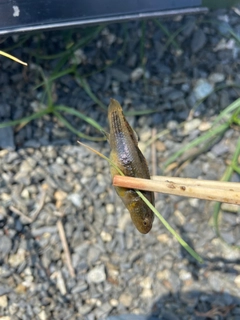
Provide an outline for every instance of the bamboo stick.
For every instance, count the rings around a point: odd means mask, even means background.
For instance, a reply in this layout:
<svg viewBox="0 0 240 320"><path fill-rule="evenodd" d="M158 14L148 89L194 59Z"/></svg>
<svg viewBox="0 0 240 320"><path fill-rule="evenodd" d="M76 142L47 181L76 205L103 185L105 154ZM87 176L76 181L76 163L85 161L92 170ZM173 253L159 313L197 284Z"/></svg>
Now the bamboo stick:
<svg viewBox="0 0 240 320"><path fill-rule="evenodd" d="M164 177L154 176L154 180L143 179L124 176L120 176L116 175L113 179L113 185L115 186L148 191L158 192L167 194L171 194L180 196L197 198L202 199L222 202L240 205L240 187L238 183L225 182L190 179L179 178L169 177Z"/></svg>
<svg viewBox="0 0 240 320"><path fill-rule="evenodd" d="M227 189L231 188L235 191L240 191L240 183L229 182L223 181L205 180L186 178L176 177L156 176L152 176L151 179L155 181L164 182L172 182L178 184L185 184L195 186L205 186L210 188L219 189Z"/></svg>

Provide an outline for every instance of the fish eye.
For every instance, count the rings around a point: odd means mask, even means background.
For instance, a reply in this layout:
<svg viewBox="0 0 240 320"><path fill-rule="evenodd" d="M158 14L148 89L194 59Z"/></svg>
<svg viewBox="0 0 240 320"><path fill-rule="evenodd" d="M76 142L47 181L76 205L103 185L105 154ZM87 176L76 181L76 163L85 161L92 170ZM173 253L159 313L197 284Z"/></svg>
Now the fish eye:
<svg viewBox="0 0 240 320"><path fill-rule="evenodd" d="M147 224L147 222L145 221L143 223L145 227Z"/></svg>

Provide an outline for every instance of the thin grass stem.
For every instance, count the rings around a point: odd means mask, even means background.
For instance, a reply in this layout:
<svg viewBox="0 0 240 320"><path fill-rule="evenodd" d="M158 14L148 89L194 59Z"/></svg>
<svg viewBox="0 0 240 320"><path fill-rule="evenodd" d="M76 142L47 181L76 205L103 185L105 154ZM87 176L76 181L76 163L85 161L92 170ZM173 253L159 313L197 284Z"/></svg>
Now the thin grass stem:
<svg viewBox="0 0 240 320"><path fill-rule="evenodd" d="M164 164L164 168L166 168L169 164L173 162L181 155L186 151L192 148L209 139L216 135L221 134L226 131L229 127L229 123L225 123L213 129L211 129L207 132L199 137L195 139L186 145L181 148L168 159Z"/></svg>
<svg viewBox="0 0 240 320"><path fill-rule="evenodd" d="M72 108L63 105L59 105L54 107L54 110L60 111L64 111L65 112L76 116L80 118L91 125L92 126L98 130L102 133L104 130L104 128L100 125L93 119L84 115L84 114Z"/></svg>
<svg viewBox="0 0 240 320"><path fill-rule="evenodd" d="M87 140L94 141L102 141L106 139L102 137L95 137L89 136L81 132L80 132L71 125L59 112L55 111L54 110L54 114L60 122L62 122L68 129L79 137Z"/></svg>

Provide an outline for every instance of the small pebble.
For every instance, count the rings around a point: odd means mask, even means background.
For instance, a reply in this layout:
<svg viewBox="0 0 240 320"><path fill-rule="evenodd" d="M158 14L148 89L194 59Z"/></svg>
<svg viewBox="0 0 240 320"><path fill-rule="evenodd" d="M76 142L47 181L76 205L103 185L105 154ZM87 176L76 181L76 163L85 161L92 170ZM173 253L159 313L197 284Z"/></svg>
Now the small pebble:
<svg viewBox="0 0 240 320"><path fill-rule="evenodd" d="M221 205L221 209L224 211L235 213L239 212L239 210L240 210L238 205L226 203L222 203Z"/></svg>
<svg viewBox="0 0 240 320"><path fill-rule="evenodd" d="M224 81L225 79L225 78L224 74L220 73L212 73L209 77L209 81L214 83L218 83Z"/></svg>
<svg viewBox="0 0 240 320"><path fill-rule="evenodd" d="M46 313L45 310L42 310L38 315L39 319L42 320L47 320L48 318Z"/></svg>
<svg viewBox="0 0 240 320"><path fill-rule="evenodd" d="M3 308L7 308L8 304L8 300L7 295L4 295L0 296L0 307Z"/></svg>
<svg viewBox="0 0 240 320"><path fill-rule="evenodd" d="M192 131L199 127L199 126L201 122L201 120L196 118L197 119L194 119L185 123L184 126L184 133L187 134Z"/></svg>
<svg viewBox="0 0 240 320"><path fill-rule="evenodd" d="M203 99L212 93L214 89L213 85L205 79L199 79L195 84L193 91L197 100L199 100Z"/></svg>
<svg viewBox="0 0 240 320"><path fill-rule="evenodd" d="M102 231L100 235L101 235L101 237L104 242L108 242L112 241L112 237L111 234L104 231Z"/></svg>
<svg viewBox="0 0 240 320"><path fill-rule="evenodd" d="M109 301L111 306L116 307L118 306L118 300L114 299L112 299Z"/></svg>
<svg viewBox="0 0 240 320"><path fill-rule="evenodd" d="M119 302L126 307L130 307L132 303L132 297L131 295L126 293L122 293L119 298Z"/></svg>
<svg viewBox="0 0 240 320"><path fill-rule="evenodd" d="M57 190L54 194L54 198L58 201L61 201L67 198L67 193L61 190Z"/></svg>
<svg viewBox="0 0 240 320"><path fill-rule="evenodd" d="M240 290L240 275L239 275L235 278L234 282Z"/></svg>
<svg viewBox="0 0 240 320"><path fill-rule="evenodd" d="M200 131L206 131L210 129L212 125L210 122L204 122L206 121L202 122L201 122L198 128Z"/></svg>
<svg viewBox="0 0 240 320"><path fill-rule="evenodd" d="M149 277L144 278L140 283L139 283L141 287L147 289L151 289L152 283L152 279Z"/></svg>
<svg viewBox="0 0 240 320"><path fill-rule="evenodd" d="M12 244L12 242L10 238L4 235L2 236L0 236L0 255L4 256L3 257L7 255L11 252Z"/></svg>
<svg viewBox="0 0 240 320"><path fill-rule="evenodd" d="M140 296L142 297L140 298L147 299L151 299L153 295L153 293L151 289L148 289L144 288Z"/></svg>
<svg viewBox="0 0 240 320"><path fill-rule="evenodd" d="M141 142L147 142L151 137L151 131L146 129L142 131L140 135L140 137L139 137Z"/></svg>
<svg viewBox="0 0 240 320"><path fill-rule="evenodd" d="M12 127L10 125L9 127L1 128L0 129L0 148L8 150L14 150L15 148L14 136Z"/></svg>
<svg viewBox="0 0 240 320"><path fill-rule="evenodd" d="M199 199L192 198L188 198L190 199L188 200L191 206L196 208L199 207Z"/></svg>
<svg viewBox="0 0 240 320"><path fill-rule="evenodd" d="M109 214L113 214L115 211L115 206L112 204L110 203L106 205L106 212Z"/></svg>
<svg viewBox="0 0 240 320"><path fill-rule="evenodd" d="M69 194L67 198L77 207L80 207L82 203L82 196L80 194L76 193L71 193L73 194Z"/></svg>
<svg viewBox="0 0 240 320"><path fill-rule="evenodd" d="M166 150L166 147L164 143L158 140L158 141L155 142L156 150L160 152L162 152Z"/></svg>
<svg viewBox="0 0 240 320"><path fill-rule="evenodd" d="M170 239L169 235L165 234L160 234L162 235L158 235L157 238L159 242L167 244L165 243L169 243Z"/></svg>
<svg viewBox="0 0 240 320"><path fill-rule="evenodd" d="M130 76L132 81L136 81L138 80L143 76L144 72L143 68L139 67L135 69L134 69L131 74L131 76Z"/></svg>
<svg viewBox="0 0 240 320"><path fill-rule="evenodd" d="M175 210L174 213L174 215L177 219L180 225L184 225L186 220L185 216L183 214L180 210Z"/></svg>
<svg viewBox="0 0 240 320"><path fill-rule="evenodd" d="M207 41L207 38L203 30L199 29L194 32L193 37L191 43L191 49L193 53L196 53L204 47Z"/></svg>
<svg viewBox="0 0 240 320"><path fill-rule="evenodd" d="M88 272L88 276L87 276L89 284L90 283L95 283L97 284L105 281L106 279L106 277L105 268L103 264L92 269Z"/></svg>
<svg viewBox="0 0 240 320"><path fill-rule="evenodd" d="M9 260L8 260L10 265L13 267L17 267L18 266L25 261L26 257L26 251L24 249L20 248L19 248L16 254L12 254L9 256Z"/></svg>

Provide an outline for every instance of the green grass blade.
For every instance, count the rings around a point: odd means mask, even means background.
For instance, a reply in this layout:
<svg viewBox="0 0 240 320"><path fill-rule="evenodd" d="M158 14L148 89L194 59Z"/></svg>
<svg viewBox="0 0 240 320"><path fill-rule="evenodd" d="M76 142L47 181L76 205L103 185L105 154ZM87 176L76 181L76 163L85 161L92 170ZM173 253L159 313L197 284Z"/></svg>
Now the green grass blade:
<svg viewBox="0 0 240 320"><path fill-rule="evenodd" d="M31 115L26 117L24 117L20 119L10 121L6 122L0 123L0 128L4 128L9 126L13 126L24 123L27 123L44 115L50 112L49 111L46 107L46 109L42 110Z"/></svg>
<svg viewBox="0 0 240 320"><path fill-rule="evenodd" d="M78 75L75 75L75 79L78 84L83 88L88 95L97 105L105 111L107 110L107 108L95 95L92 91L86 79L85 79Z"/></svg>
<svg viewBox="0 0 240 320"><path fill-rule="evenodd" d="M128 34L127 33L127 29L126 24L123 24L124 33L124 37L123 44L121 48L116 54L116 58L112 60L108 63L107 63L103 66L96 70L89 73L83 75L82 77L85 78L92 76L95 74L99 73L105 70L110 67L117 62L120 57L125 53L127 45L127 38Z"/></svg>
<svg viewBox="0 0 240 320"><path fill-rule="evenodd" d="M236 165L232 165L233 170L239 174L240 174L240 167Z"/></svg>
<svg viewBox="0 0 240 320"><path fill-rule="evenodd" d="M166 43L163 50L164 52L169 46L169 45L173 44L174 40L187 26L188 25L185 25L181 27L173 33L171 34Z"/></svg>
<svg viewBox="0 0 240 320"><path fill-rule="evenodd" d="M229 88L240 88L240 85L236 83L229 83L231 84L226 84L220 85L214 88L214 90L208 94L203 98L197 101L192 108L190 112L192 115L195 109L196 110L199 105L205 101L208 97L212 95L212 94L224 89ZM215 122L214 123L215 125Z"/></svg>
<svg viewBox="0 0 240 320"><path fill-rule="evenodd" d="M76 75L75 78L77 82L85 91L92 100L97 104L105 111L107 110L107 106L106 106L102 103L100 99L98 99L92 91L86 79L85 79L78 75ZM126 112L125 115L128 116L145 115L157 112L159 112L159 109L150 109L148 110L143 110Z"/></svg>
<svg viewBox="0 0 240 320"><path fill-rule="evenodd" d="M180 236L169 224L164 218L149 201L140 191L136 190L135 190L137 193L148 206L154 213L165 227L177 240L189 254L199 262L202 263L203 261L203 259L186 243Z"/></svg>
<svg viewBox="0 0 240 320"><path fill-rule="evenodd" d="M173 162L186 151L194 147L218 134L221 134L228 129L229 125L230 124L226 123L224 124L219 126L213 129L211 129L207 132L199 137L195 139L186 145L181 148L168 159L164 164L164 168L166 168L169 164Z"/></svg>
<svg viewBox="0 0 240 320"><path fill-rule="evenodd" d="M19 36L19 37L18 41L14 44L6 48L4 48L5 53L6 52L10 52L17 48L23 47L23 44L32 36L34 35L32 33L30 36L29 32L27 35L23 35Z"/></svg>
<svg viewBox="0 0 240 320"><path fill-rule="evenodd" d="M221 203L220 202L216 202L218 203L215 203L214 207L213 216L213 221L214 227L217 237L221 238L221 234L219 228L219 216L221 207Z"/></svg>
<svg viewBox="0 0 240 320"><path fill-rule="evenodd" d="M155 24L163 31L168 38L172 37L171 36L171 33L169 31L161 22L156 19L154 19ZM175 48L176 49L180 49L180 47L177 42L173 39L172 40L172 44Z"/></svg>
<svg viewBox="0 0 240 320"><path fill-rule="evenodd" d="M234 31L230 26L229 31L229 32L236 41L238 44L239 46L240 44L240 38Z"/></svg>
<svg viewBox="0 0 240 320"><path fill-rule="evenodd" d="M88 123L95 128L101 132L104 131L104 128L98 124L95 120L74 109L63 105L59 105L54 107L54 110L59 111L63 111L70 114L74 115L80 118Z"/></svg>
<svg viewBox="0 0 240 320"><path fill-rule="evenodd" d="M237 144L231 163L227 168L221 180L224 181L230 181L230 179L233 173L235 167L238 167L238 159L240 155L240 139L239 137ZM213 218L214 228L217 236L226 243L226 241L224 241L221 235L219 227L219 217L221 204L220 203L216 203L214 207ZM234 247L238 248L240 247L236 246Z"/></svg>
<svg viewBox="0 0 240 320"><path fill-rule="evenodd" d="M67 54L62 57L56 66L53 72L51 77L55 77L59 78L59 73L62 71L60 71L63 66L68 63L68 62L74 54L75 51L80 48L85 46L89 43L102 31L105 26L103 24L92 31L80 40L75 46L71 46L69 50L67 50ZM76 70L77 66L78 65L74 65L73 67L74 71Z"/></svg>
<svg viewBox="0 0 240 320"><path fill-rule="evenodd" d="M58 79L59 78L64 76L75 72L76 68L76 66L73 66L69 68L55 74L52 74L48 79L49 82L51 82ZM42 82L36 86L34 87L34 91L35 90L44 85L44 81Z"/></svg>
<svg viewBox="0 0 240 320"><path fill-rule="evenodd" d="M96 37L105 27L105 25L102 25L95 28L87 35L83 37L73 45L64 51L57 54L49 55L40 55L36 53L32 55L40 59L45 60L49 60L61 58L67 56L65 55L70 55L75 51L80 48L86 45Z"/></svg>
<svg viewBox="0 0 240 320"><path fill-rule="evenodd" d="M78 43L61 53L61 55L57 57L61 59L60 60L57 64L54 70L48 80L50 83L55 80L67 74L75 73L76 71L77 65L74 65L71 67L61 71L61 70L65 64L66 65L69 60L74 53L77 49L86 45L96 37L99 33L99 32L106 26L102 25L98 27L97 27L86 36L81 39ZM44 84L44 82L43 82L38 85L34 88L36 89Z"/></svg>
<svg viewBox="0 0 240 320"><path fill-rule="evenodd" d="M232 103L220 113L218 117L217 117L213 123L214 126L217 123L226 116L230 113L231 113L237 109L240 108L240 98L239 98Z"/></svg>
<svg viewBox="0 0 240 320"><path fill-rule="evenodd" d="M65 118L61 116L61 114L56 111L53 111L54 115L59 119L59 121L63 123L68 129L79 137L87 140L94 141L102 141L106 139L103 137L95 137L89 136L83 133L82 133L73 127Z"/></svg>
<svg viewBox="0 0 240 320"><path fill-rule="evenodd" d="M47 95L47 103L48 107L52 112L53 107L52 92L52 83L46 78L44 73L42 69L43 68L39 68L39 70L43 79L44 84L46 93Z"/></svg>

